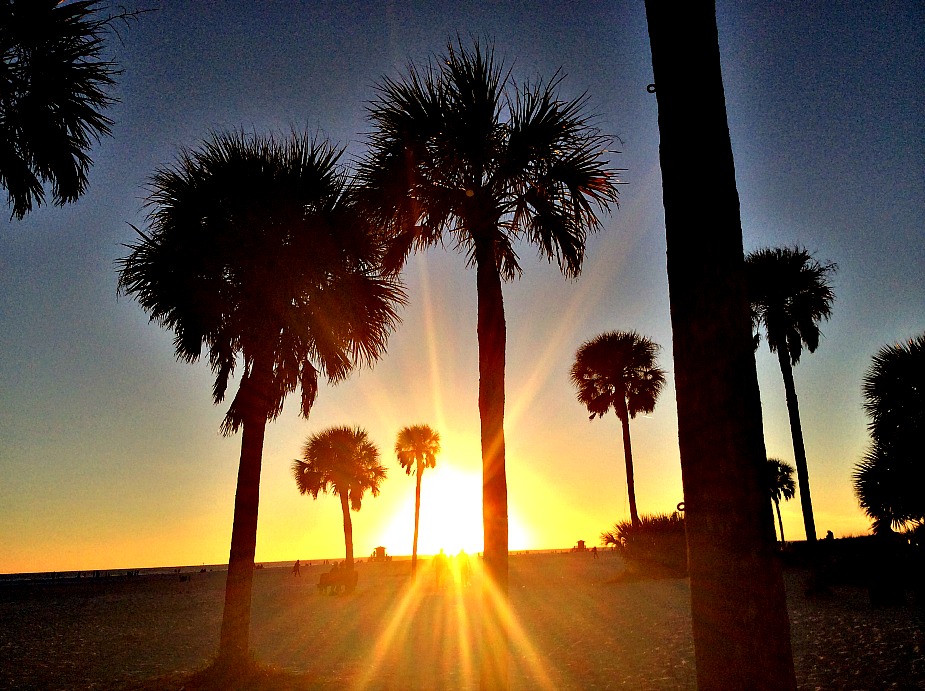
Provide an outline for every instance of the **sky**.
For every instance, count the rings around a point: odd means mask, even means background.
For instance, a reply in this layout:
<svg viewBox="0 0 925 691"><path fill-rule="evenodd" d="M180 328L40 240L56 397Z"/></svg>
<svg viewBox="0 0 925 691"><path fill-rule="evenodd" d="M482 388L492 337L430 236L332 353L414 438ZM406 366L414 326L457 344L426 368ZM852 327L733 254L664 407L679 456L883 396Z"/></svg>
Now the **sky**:
<svg viewBox="0 0 925 691"><path fill-rule="evenodd" d="M634 329L658 342L669 381L653 414L631 421L639 512L668 512L682 502L656 112L643 0L569 3L515 1L221 2L150 0L129 6L155 8L109 41L111 56L124 69L115 89L112 136L94 148L89 192L75 205L39 208L22 221L0 219L0 573L227 563L240 437L219 434L226 407L212 405L209 365L176 362L170 333L151 323L134 300L117 294L116 263L145 221L146 181L153 172L215 131L238 128L262 134L306 130L344 146L348 165L364 152L367 105L378 81L442 51L449 39L489 38L518 79L547 78L562 68L564 96L588 95L598 128L618 139L613 165L623 169L620 204L589 241L583 274L569 281L528 246L519 247L524 275L504 288L508 324L506 429L512 550L571 547L579 539L595 545L601 532L628 515L620 426L614 414L590 422L567 377L580 343L604 331ZM797 243L837 266L833 312L817 352L804 355L795 369L818 532L863 535L870 525L854 498L850 477L868 442L860 382L878 348L925 332L925 6L915 1L884 3L718 1L717 20L746 251ZM367 495L354 520L355 553L361 558L382 544L394 555L411 553L415 478L404 475L392 452L397 432L404 425L427 423L441 432L443 451L423 479L420 553L481 549L480 473L475 275L453 249L434 248L412 258L403 274L410 299L382 360L335 387L323 386L308 421L299 417L296 396L266 430L256 560L339 558L345 552L339 503L333 496L300 497L289 470L307 436L333 425L361 425L379 448L389 475L378 498ZM768 455L793 461L781 374L765 345L756 353ZM787 539L804 538L798 499L781 505ZM709 185L692 159L689 183L703 189L703 210L709 215Z"/></svg>

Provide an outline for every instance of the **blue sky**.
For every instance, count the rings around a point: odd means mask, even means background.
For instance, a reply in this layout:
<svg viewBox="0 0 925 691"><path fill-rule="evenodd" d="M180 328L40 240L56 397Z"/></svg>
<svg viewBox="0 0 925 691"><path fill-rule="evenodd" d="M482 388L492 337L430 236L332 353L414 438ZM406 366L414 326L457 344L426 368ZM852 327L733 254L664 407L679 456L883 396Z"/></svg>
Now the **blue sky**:
<svg viewBox="0 0 925 691"><path fill-rule="evenodd" d="M508 320L507 437L514 547L567 547L580 538L593 543L600 531L627 515L619 426L615 416L589 422L569 385L567 371L580 343L607 329L636 329L660 343L670 383L653 414L632 424L641 512L669 511L681 498L673 388L655 97L647 93L651 67L642 2L154 2L153 8L111 43L112 56L124 69L115 92L113 136L94 148L89 192L75 205L37 209L23 221L0 220L0 572L221 562L227 558L239 440L218 435L224 408L211 405L208 366L176 363L169 334L151 324L133 300L117 297L115 263L144 221L142 206L148 175L215 130L239 128L260 133L304 128L347 146L347 163L364 151L365 105L382 75L399 76L408 60L424 61L457 35L491 39L519 79L549 76L562 67L566 96L588 93L598 127L620 139L621 204L590 242L583 276L568 282L527 247L520 248L525 277L504 288ZM850 474L867 441L859 381L879 346L925 332L925 102L925 8L919 3L728 3L716 7L746 249L800 243L822 260L838 262L835 306L818 352L804 356L796 370L818 530L862 533L867 524L851 493ZM344 549L337 501L299 497L287 470L306 436L334 423L366 426L392 472L379 498L369 499L354 520L357 555L384 541L393 554L411 543L407 507L414 488L390 455L396 432L404 425L425 421L441 429L445 448L433 487L465 495L450 517L430 509L431 545L436 549L449 521L479 522L478 489L468 489L479 470L474 275L454 251L435 249L412 260L405 275L411 300L383 361L335 388L323 387L309 421L299 419L293 402L267 432L257 560L336 556ZM782 387L776 361L763 346L757 353L768 453L793 460ZM787 537L803 537L798 501L783 507ZM703 216L709 218L710 181L699 178L697 160L690 161L690 183L703 189Z"/></svg>

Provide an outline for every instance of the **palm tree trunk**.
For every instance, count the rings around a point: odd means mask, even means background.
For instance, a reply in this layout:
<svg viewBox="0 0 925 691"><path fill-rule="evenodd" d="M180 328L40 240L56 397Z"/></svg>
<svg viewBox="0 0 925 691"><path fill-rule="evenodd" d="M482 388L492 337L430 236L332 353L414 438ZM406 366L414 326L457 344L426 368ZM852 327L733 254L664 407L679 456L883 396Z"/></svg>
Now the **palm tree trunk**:
<svg viewBox="0 0 925 691"><path fill-rule="evenodd" d="M792 368L786 346L782 347L778 345L776 349L783 377L794 452L794 456L798 479L801 504L803 515L806 538L808 542L815 542L817 538L811 498L806 456L799 411L799 406L794 383Z"/></svg>
<svg viewBox="0 0 925 691"><path fill-rule="evenodd" d="M629 426L629 419L628 412L624 410L624 415L618 417L621 421L626 471L627 487L632 526L638 526L640 523L637 508L635 492L634 473L631 442Z"/></svg>
<svg viewBox="0 0 925 691"><path fill-rule="evenodd" d="M252 586L257 532L262 451L267 421L265 389L270 371L265 364L258 371L255 363L254 373L244 399L244 419L242 425L242 441L233 516L233 524L218 656L219 665L233 667L243 666L249 659L249 630Z"/></svg>
<svg viewBox="0 0 925 691"><path fill-rule="evenodd" d="M412 558L412 578L416 578L419 528L419 522L422 474L423 470L423 464L419 463L417 465L415 515Z"/></svg>
<svg viewBox="0 0 925 691"><path fill-rule="evenodd" d="M347 570L353 570L354 564L354 556L352 528L352 521L350 515L350 509L347 491L341 491L340 498L343 515L343 524L345 540L345 548L346 552L344 566Z"/></svg>
<svg viewBox="0 0 925 691"><path fill-rule="evenodd" d="M779 505L779 501L776 497L774 500L778 522L780 535L780 539L781 543L785 542L784 531Z"/></svg>
<svg viewBox="0 0 925 691"><path fill-rule="evenodd" d="M476 239L475 256L477 268L479 368L479 400L483 470L484 573L486 580L483 584L481 659L481 689L508 689L508 636L504 623L508 599L508 506L505 462L504 413L504 394L506 328L501 280L496 264L493 245L483 237Z"/></svg>
<svg viewBox="0 0 925 691"><path fill-rule="evenodd" d="M734 689L796 689L782 574L775 553L773 517L762 482L765 460L761 412L744 275L744 254L733 158L726 117L714 3L699 0L683 3L645 0L657 97L679 434L689 559L693 634L698 688L702 691ZM710 187L695 184L691 177L694 170Z"/></svg>

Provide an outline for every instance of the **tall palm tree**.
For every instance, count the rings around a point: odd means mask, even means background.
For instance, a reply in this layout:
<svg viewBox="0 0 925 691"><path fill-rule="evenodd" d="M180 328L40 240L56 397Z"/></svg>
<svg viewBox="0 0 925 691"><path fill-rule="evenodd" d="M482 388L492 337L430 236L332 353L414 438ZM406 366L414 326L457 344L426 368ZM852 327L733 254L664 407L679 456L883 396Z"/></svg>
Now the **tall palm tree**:
<svg viewBox="0 0 925 691"><path fill-rule="evenodd" d="M57 0L8 0L0 5L0 170L0 184L6 189L13 216L21 219L36 206L41 206L45 198L44 185L50 182L53 202L58 205L74 201L86 191L91 160L88 151L103 136L109 135L112 120L102 113L116 100L108 94L119 71L114 63L103 59L104 34L111 19L98 17L98 3L94 0L84 0L63 5Z"/></svg>
<svg viewBox="0 0 925 691"><path fill-rule="evenodd" d="M779 504L781 499L788 501L795 496L796 488L793 477L794 467L778 458L767 458L767 474L766 485L775 507L778 521L781 542L785 542L784 531Z"/></svg>
<svg viewBox="0 0 925 691"><path fill-rule="evenodd" d="M479 401L483 474L484 560L486 597L491 588L506 602L508 586L508 529L504 423L506 326L501 283L522 273L515 245L520 240L537 245L541 258L555 259L565 276L577 276L581 269L587 233L599 227L598 213L617 201L615 172L603 158L610 140L591 125L586 109L587 97L570 100L557 94L562 78L558 73L549 82L516 83L490 46L464 46L460 40L423 68L410 64L403 80L384 78L368 111L374 126L358 175L363 208L375 226L385 228L393 243L388 260L399 269L411 251L450 241L476 270L479 358ZM507 687L507 645L487 643L491 627L502 626L499 618L484 617L483 685ZM500 611L487 599L486 611L492 616Z"/></svg>
<svg viewBox="0 0 925 691"><path fill-rule="evenodd" d="M440 435L427 424L407 426L399 431L395 445L395 451L398 461L408 475L416 474L415 511L412 557L412 577L416 576L422 474L426 468L434 468L436 463L436 456L440 451Z"/></svg>
<svg viewBox="0 0 925 691"><path fill-rule="evenodd" d="M359 427L334 426L312 435L304 444L301 460L293 460L292 470L299 492L317 498L319 494L331 492L339 498L342 510L346 553L345 567L352 571L354 564L353 532L350 510L357 511L361 510L363 495L369 490L374 497L379 495L381 482L386 478L387 469L379 463L379 450L369 439L366 431Z"/></svg>
<svg viewBox="0 0 925 691"><path fill-rule="evenodd" d="M639 516L637 511L629 420L639 414L647 414L652 412L665 381L665 372L655 364L659 346L650 340L634 331L616 331L601 334L583 344L578 350L569 376L576 389L579 402L587 407L591 420L613 409L622 426L629 505L632 525L639 526Z"/></svg>
<svg viewBox="0 0 925 691"><path fill-rule="evenodd" d="M777 559L772 510L762 482L766 454L745 280L741 221L722 77L714 2L702 1L679 3L645 0L657 104L673 345L673 354L690 578L693 635L698 689L705 690L757 688L793 690L796 685L782 572Z"/></svg>
<svg viewBox="0 0 925 691"><path fill-rule="evenodd" d="M819 321L830 318L834 292L828 280L838 268L834 263L821 264L806 249L798 247L761 249L746 255L746 281L754 326L757 332L763 327L770 351L777 354L784 382L806 537L811 543L817 539L811 499L808 469L792 367L799 362L804 345L810 353L815 352L820 338Z"/></svg>
<svg viewBox="0 0 925 691"><path fill-rule="evenodd" d="M229 133L215 134L198 149L182 151L176 164L158 170L150 180L148 227L120 263L119 291L135 297L154 322L175 332L176 358L193 363L206 351L214 374L213 401L223 401L232 376L240 366L239 386L222 424L222 433L243 432L219 655L219 661L233 665L247 661L252 573L254 563L263 441L266 425L280 414L286 395L300 389L302 415L307 417L315 400L321 375L334 384L344 379L356 363L372 364L384 351L388 335L397 322L396 307L405 297L397 281L379 274L380 245L345 201L346 178L338 165L340 150L301 134L282 139Z"/></svg>
<svg viewBox="0 0 925 691"><path fill-rule="evenodd" d="M855 468L854 479L855 491L862 507L872 520L875 534L925 523L925 465L923 461L922 442L925 437L925 334L904 342L885 346L876 353L863 381L864 408L870 419L871 446L864 458Z"/></svg>

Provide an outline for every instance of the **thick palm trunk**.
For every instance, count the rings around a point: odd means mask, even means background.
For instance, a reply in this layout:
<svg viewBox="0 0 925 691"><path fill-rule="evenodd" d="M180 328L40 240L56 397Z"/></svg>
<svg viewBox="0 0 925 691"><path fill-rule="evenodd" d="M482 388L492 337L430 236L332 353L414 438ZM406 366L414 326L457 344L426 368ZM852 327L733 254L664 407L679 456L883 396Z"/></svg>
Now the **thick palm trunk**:
<svg viewBox="0 0 925 691"><path fill-rule="evenodd" d="M263 446L267 421L264 387L268 369L261 374L256 373L244 403L244 419L242 425L242 441L234 508L233 523L223 615L220 636L218 659L221 664L233 667L244 665L249 659L249 630L252 586L258 521L259 493Z"/></svg>
<svg viewBox="0 0 925 691"><path fill-rule="evenodd" d="M352 526L352 521L350 515L350 511L349 500L347 492L340 492L340 498L343 516L343 523L345 542L345 558L344 567L351 571L354 566L354 556Z"/></svg>
<svg viewBox="0 0 925 691"><path fill-rule="evenodd" d="M806 456L799 411L799 406L795 388L791 363L785 347L777 346L777 353L783 377L796 466L805 531L807 541L813 542L817 540L811 497Z"/></svg>
<svg viewBox="0 0 925 691"><path fill-rule="evenodd" d="M415 514L412 559L412 578L416 578L417 564L418 539L419 535L419 521L420 507L422 474L423 470L422 464L417 465L416 491L415 498Z"/></svg>
<svg viewBox="0 0 925 691"><path fill-rule="evenodd" d="M633 526L638 526L640 523L637 509L635 491L634 472L631 441L629 427L629 419L628 414L620 417L622 429L624 453L626 470L627 487L631 520Z"/></svg>
<svg viewBox="0 0 925 691"><path fill-rule="evenodd" d="M689 559L693 633L699 690L796 689L782 574L775 556L773 520L762 479L766 461L749 311L745 290L741 222L720 66L714 3L701 0L684 3L645 0L657 96L678 419Z"/></svg>
<svg viewBox="0 0 925 691"><path fill-rule="evenodd" d="M504 392L506 332L501 281L491 243L483 240L476 242L475 257L477 266L479 369L479 400L483 478L484 575L487 580L483 586L481 658L481 688L494 690L508 688L508 636L504 624L508 600L508 517L504 427Z"/></svg>

